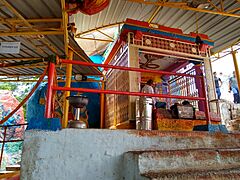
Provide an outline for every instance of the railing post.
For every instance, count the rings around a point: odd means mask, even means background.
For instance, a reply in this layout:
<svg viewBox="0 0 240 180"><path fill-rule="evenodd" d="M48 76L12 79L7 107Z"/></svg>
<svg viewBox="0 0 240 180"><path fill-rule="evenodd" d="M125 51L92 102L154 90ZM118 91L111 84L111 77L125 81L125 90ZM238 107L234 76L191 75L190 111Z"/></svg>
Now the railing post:
<svg viewBox="0 0 240 180"><path fill-rule="evenodd" d="M55 64L53 62L49 62L48 71L48 86L47 91L46 102L45 117L48 118L52 118L52 107L53 91L52 87L53 87L54 80Z"/></svg>

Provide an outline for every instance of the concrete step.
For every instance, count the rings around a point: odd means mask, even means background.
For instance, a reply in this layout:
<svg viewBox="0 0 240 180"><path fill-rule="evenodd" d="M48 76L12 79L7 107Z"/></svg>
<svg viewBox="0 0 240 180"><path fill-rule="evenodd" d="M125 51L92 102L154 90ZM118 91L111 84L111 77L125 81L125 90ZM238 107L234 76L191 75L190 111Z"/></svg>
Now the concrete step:
<svg viewBox="0 0 240 180"><path fill-rule="evenodd" d="M20 171L0 171L0 179L3 180L20 180Z"/></svg>
<svg viewBox="0 0 240 180"><path fill-rule="evenodd" d="M182 173L178 173L165 175L161 175L161 173L151 173L144 175L145 179L156 180L231 180L229 179L234 180L240 179L240 170L238 169L233 169L229 170L230 169L226 170L213 171L203 172L196 172Z"/></svg>
<svg viewBox="0 0 240 180"><path fill-rule="evenodd" d="M126 172L127 179L162 179L166 178L181 179L192 179L204 177L212 179L212 178L233 176L240 177L240 149L233 148L235 149L193 149L173 150L151 151L136 151L128 152L124 154L124 162L126 166Z"/></svg>

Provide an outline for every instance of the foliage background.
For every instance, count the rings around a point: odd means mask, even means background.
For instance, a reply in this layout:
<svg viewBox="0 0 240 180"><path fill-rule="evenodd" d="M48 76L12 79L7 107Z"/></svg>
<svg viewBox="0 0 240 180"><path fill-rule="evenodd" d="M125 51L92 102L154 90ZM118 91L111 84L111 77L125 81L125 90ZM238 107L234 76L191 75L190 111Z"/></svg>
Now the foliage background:
<svg viewBox="0 0 240 180"><path fill-rule="evenodd" d="M21 159L22 147L23 142L9 142L5 144L4 149L3 160L1 166L1 170L5 170L5 167L8 165L13 165L20 164ZM13 94L16 99L20 102L24 99L30 90L33 83L10 82L0 82L0 90L7 90L12 91ZM26 103L23 107L25 122L26 120ZM11 128L8 128L8 131L11 131ZM0 144L0 148L2 148L2 144ZM3 128L1 130L3 133Z"/></svg>

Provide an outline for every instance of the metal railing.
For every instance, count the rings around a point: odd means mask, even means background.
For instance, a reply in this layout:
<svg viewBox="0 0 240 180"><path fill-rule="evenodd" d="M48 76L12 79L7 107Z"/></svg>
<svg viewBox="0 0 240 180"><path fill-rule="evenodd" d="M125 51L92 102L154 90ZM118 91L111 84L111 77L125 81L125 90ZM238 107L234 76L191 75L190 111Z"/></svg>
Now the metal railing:
<svg viewBox="0 0 240 180"><path fill-rule="evenodd" d="M199 91L197 87L196 86L196 78L192 77L185 77L173 76L170 78L169 85L169 93L171 94L183 96L187 96L198 97L199 95ZM185 72L185 74L196 75L196 73L195 69L190 69L189 71ZM196 108L198 109L198 101L194 100L191 100L191 104ZM170 99L170 104L172 104L176 102L178 100L174 99Z"/></svg>
<svg viewBox="0 0 240 180"><path fill-rule="evenodd" d="M208 104L207 96L205 86L201 86L201 90L202 94L197 97L190 96L184 95L160 94L153 94L137 92L115 91L117 90L106 90L82 88L60 87L56 86L55 87L53 82L54 76L55 64L53 63L49 63L48 81L47 102L46 106L45 115L46 118L52 118L52 110L53 96L53 92L58 90L63 91L89 92L90 93L112 94L120 95L141 96L154 97L163 98L178 99L191 100L200 101L204 102L206 117L208 123L210 123L209 109ZM183 73L168 72L164 71L154 70L143 69L139 68L108 65L104 64L98 64L73 60L59 59L59 62L65 64L72 64L84 66L99 67L105 68L108 69L116 69L128 71L133 72L152 73L162 75L183 77L188 78L192 78L196 79L202 83L200 84L204 84L204 77L199 75L195 75Z"/></svg>
<svg viewBox="0 0 240 180"><path fill-rule="evenodd" d="M1 148L0 161L0 169L2 166L2 161L3 157L4 149L5 144L7 143L22 142L23 140L23 138L24 132L26 128L25 128L28 124L26 123L24 124L8 125L0 125L1 130L1 134L2 136L0 142L2 144ZM16 133L16 128L13 127L20 127Z"/></svg>

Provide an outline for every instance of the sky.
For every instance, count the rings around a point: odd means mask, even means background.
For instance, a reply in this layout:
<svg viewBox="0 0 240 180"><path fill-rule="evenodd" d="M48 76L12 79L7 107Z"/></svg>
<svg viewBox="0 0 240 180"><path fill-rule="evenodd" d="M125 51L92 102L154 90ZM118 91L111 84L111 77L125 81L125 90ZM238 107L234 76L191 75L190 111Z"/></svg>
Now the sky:
<svg viewBox="0 0 240 180"><path fill-rule="evenodd" d="M231 101L233 101L233 94L228 92L228 78L232 76L233 71L235 70L232 55L230 54L220 59L213 62L212 63L212 68L213 72L216 72L219 77L222 79L223 83L222 87L221 88L221 92L222 94L221 99L225 99ZM240 52L239 52L236 54L239 67L240 65L240 56L239 58ZM221 77L219 75L220 71L221 72L223 73L223 77Z"/></svg>
<svg viewBox="0 0 240 180"><path fill-rule="evenodd" d="M234 65L232 55L230 55L232 54L228 55L220 59L213 62L212 61L212 66L213 72L217 72L218 75L221 71L224 75L232 75L232 73L234 70ZM238 54L239 56L239 53Z"/></svg>

